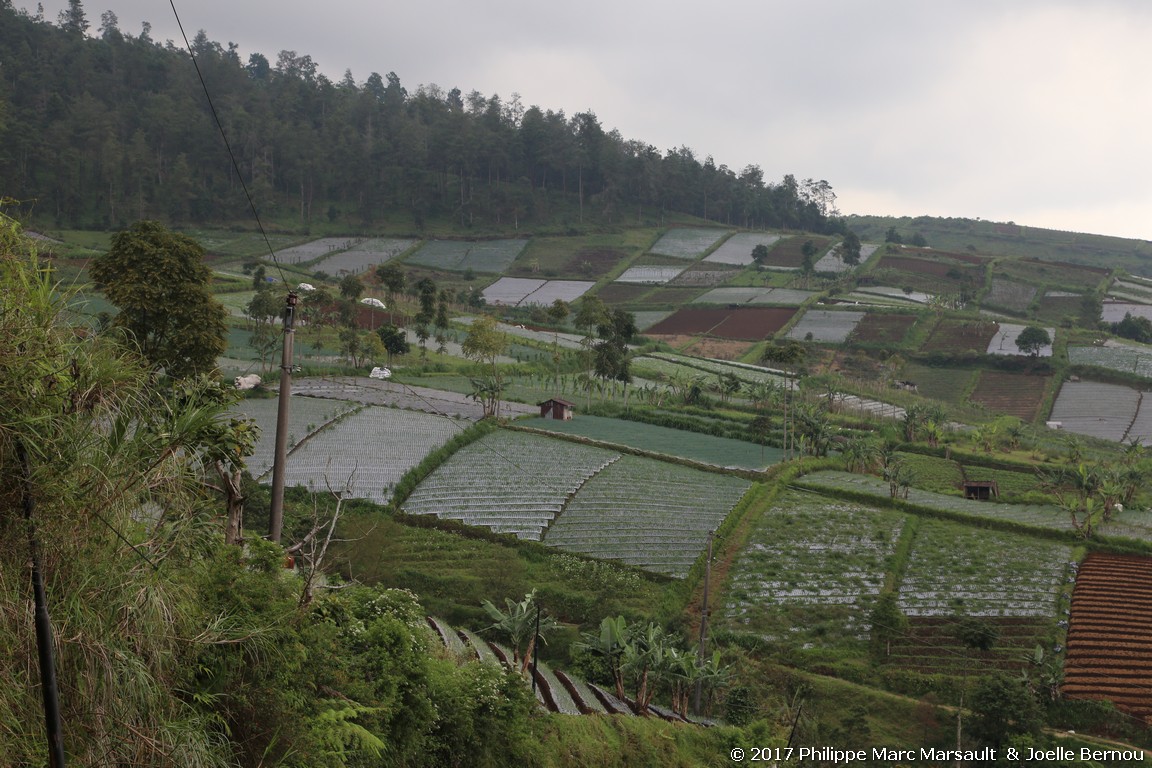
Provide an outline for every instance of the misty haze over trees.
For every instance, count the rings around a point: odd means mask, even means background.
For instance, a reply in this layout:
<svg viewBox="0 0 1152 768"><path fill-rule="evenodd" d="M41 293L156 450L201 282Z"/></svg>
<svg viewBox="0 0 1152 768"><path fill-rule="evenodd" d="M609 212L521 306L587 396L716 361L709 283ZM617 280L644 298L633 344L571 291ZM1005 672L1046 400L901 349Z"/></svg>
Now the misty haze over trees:
<svg viewBox="0 0 1152 768"><path fill-rule="evenodd" d="M826 181L785 179L768 183L757 165L736 171L683 147L664 151L605 129L592 111L568 115L507 98L428 85L410 92L395 74L371 74L361 83L349 72L337 83L325 76L309 55L283 50L273 61L259 52L242 61L234 43L223 46L199 32L191 46L240 169L261 213L306 225L322 219L370 227L401 211L420 229L431 216L465 226L515 227L548 220L563 193L577 220L611 225L676 211L746 228L783 227L825 232L834 223L835 195ZM73 0L56 21L34 17L0 0L0 58L4 63L0 94L0 175L8 181L5 193L22 201L38 217L62 227L120 228L137 219L164 219L175 225L247 218L247 205L186 49L152 40L147 22L136 35L120 29L114 12L105 11L98 22L89 19L79 0Z"/></svg>

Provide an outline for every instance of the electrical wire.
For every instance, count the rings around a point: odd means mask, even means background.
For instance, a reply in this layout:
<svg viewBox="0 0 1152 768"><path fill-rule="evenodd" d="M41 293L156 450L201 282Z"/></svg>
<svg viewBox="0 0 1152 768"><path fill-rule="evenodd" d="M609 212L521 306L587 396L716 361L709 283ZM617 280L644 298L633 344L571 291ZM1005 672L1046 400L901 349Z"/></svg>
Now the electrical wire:
<svg viewBox="0 0 1152 768"><path fill-rule="evenodd" d="M174 0L169 0L170 5L193 64L213 118L219 133L223 140L234 170L243 190L263 240L267 248L272 261L280 275L281 280L284 285L288 285L285 275L273 249L261 220L253 199L240 168L210 94L205 80L182 24L179 14L176 8Z"/></svg>

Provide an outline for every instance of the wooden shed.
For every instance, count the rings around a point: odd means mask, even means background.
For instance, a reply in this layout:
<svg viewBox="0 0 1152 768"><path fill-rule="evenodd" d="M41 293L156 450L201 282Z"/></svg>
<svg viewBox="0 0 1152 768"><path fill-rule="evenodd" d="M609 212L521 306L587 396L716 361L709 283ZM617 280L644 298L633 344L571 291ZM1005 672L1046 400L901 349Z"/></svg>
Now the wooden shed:
<svg viewBox="0 0 1152 768"><path fill-rule="evenodd" d="M558 420L572 420L574 413L575 404L559 398L554 398L538 403L541 418L552 418Z"/></svg>
<svg viewBox="0 0 1152 768"><path fill-rule="evenodd" d="M963 486L965 499L988 500L999 497L998 487L996 481L964 481Z"/></svg>

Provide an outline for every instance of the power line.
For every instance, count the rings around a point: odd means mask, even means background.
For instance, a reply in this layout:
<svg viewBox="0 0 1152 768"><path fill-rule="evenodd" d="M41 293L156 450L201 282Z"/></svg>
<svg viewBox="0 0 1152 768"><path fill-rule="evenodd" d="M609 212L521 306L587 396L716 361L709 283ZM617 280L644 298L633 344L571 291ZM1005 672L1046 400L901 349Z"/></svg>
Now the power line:
<svg viewBox="0 0 1152 768"><path fill-rule="evenodd" d="M287 281L261 221L259 214L240 168L214 104L194 52L187 37L174 1L170 0L170 4L178 26L193 64L218 131L223 140L234 170L243 190L261 235L265 243L272 261L279 273L283 284L287 285Z"/></svg>

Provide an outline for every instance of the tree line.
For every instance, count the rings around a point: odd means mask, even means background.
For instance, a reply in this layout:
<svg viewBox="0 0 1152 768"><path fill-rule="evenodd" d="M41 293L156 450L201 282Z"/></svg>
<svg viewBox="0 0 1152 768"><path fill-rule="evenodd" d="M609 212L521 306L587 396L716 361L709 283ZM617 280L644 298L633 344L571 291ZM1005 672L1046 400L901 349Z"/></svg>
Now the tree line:
<svg viewBox="0 0 1152 768"><path fill-rule="evenodd" d="M337 83L328 78L310 56L284 50L273 61L256 52L243 61L234 42L223 46L199 31L190 46L245 183L239 182L186 49L153 40L147 21L136 35L121 30L115 14L108 10L94 26L79 0L72 0L55 22L13 7L11 0L0 0L0 175L8 181L4 193L19 198L34 217L58 226L118 229L135 220L156 219L175 225L231 221L248 217L245 185L263 216L305 227L322 221L370 228L402 217L418 231L433 219L462 227L517 228L566 219L573 224L608 226L635 221L657 221L665 213L682 213L749 228L786 227L818 232L841 228L829 182L788 176L772 184L756 164L735 171L683 146L665 151L604 128L592 110L573 114L522 104L519 98L427 85L410 92L395 73L372 73L361 83L348 71Z"/></svg>

